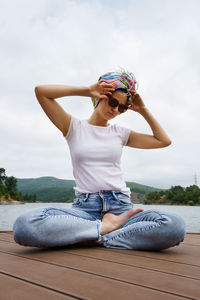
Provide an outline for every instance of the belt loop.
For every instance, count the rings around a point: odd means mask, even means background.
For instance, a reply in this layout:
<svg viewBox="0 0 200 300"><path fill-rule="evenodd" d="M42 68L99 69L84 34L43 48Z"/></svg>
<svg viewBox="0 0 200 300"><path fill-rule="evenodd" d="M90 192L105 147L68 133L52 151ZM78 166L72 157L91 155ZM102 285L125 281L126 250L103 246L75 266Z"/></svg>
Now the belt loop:
<svg viewBox="0 0 200 300"><path fill-rule="evenodd" d="M88 198L89 193L85 193L85 197L84 197L83 201L86 201Z"/></svg>
<svg viewBox="0 0 200 300"><path fill-rule="evenodd" d="M101 189L98 193L101 198L104 196L105 192L102 190Z"/></svg>
<svg viewBox="0 0 200 300"><path fill-rule="evenodd" d="M115 199L117 200L117 197L114 191L112 191L112 193Z"/></svg>

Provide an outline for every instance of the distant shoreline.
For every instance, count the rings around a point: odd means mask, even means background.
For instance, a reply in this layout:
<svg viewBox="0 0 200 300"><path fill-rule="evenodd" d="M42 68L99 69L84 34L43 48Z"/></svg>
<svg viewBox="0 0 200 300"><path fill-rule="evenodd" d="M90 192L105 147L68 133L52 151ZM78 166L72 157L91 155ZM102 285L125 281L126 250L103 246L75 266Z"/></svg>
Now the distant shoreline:
<svg viewBox="0 0 200 300"><path fill-rule="evenodd" d="M16 200L11 200L7 201L5 200L1 200L0 203L0 205L5 205L18 204L16 205L21 204L25 204L25 202L21 202Z"/></svg>
<svg viewBox="0 0 200 300"><path fill-rule="evenodd" d="M47 202L33 201L34 202L28 201L19 201L12 199L7 200L3 199L1 200L0 198L0 205L14 205L29 204L40 203L45 205L45 203L55 203L53 204L60 203L73 203L73 201L69 202L55 202L51 201ZM152 205L175 206L200 206L200 205L195 204L193 205L186 204L174 203L155 203L157 202L150 203L132 202L133 204L142 205Z"/></svg>

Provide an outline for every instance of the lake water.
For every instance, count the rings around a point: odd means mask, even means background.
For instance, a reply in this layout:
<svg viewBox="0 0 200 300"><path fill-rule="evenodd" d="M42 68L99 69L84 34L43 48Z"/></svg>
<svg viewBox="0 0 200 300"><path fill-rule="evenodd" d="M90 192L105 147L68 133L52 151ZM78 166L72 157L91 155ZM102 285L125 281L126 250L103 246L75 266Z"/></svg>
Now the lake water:
<svg viewBox="0 0 200 300"><path fill-rule="evenodd" d="M27 204L13 205L0 205L0 230L12 230L13 223L19 215L32 209L39 207L48 207L48 206L60 208L67 208L71 207L71 203L25 203ZM165 211L169 211L174 212L182 216L185 221L186 225L186 232L200 232L200 206L178 206L172 205L174 206L166 205L150 205L134 204L134 209L139 207L145 210L151 209L155 209Z"/></svg>

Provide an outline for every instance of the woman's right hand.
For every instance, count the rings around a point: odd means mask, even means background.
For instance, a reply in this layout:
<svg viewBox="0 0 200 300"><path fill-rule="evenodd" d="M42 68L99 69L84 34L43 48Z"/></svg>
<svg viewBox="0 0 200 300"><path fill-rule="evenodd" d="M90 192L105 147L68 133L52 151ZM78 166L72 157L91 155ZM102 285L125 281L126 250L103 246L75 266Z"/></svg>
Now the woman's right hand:
<svg viewBox="0 0 200 300"><path fill-rule="evenodd" d="M111 85L107 83L104 83L107 81L103 80L102 80L98 81L98 82L94 84L89 87L89 96L93 98L93 97L97 99L99 99L102 95L111 94L112 94L113 91L115 91L115 89L113 89L112 85Z"/></svg>

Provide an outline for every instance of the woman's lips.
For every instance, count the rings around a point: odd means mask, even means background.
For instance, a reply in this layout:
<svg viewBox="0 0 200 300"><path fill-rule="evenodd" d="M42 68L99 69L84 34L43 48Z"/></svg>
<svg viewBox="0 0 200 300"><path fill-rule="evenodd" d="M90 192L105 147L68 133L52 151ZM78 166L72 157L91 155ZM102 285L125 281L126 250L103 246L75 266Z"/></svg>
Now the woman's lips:
<svg viewBox="0 0 200 300"><path fill-rule="evenodd" d="M115 117L115 115L109 112L107 113L113 117Z"/></svg>

